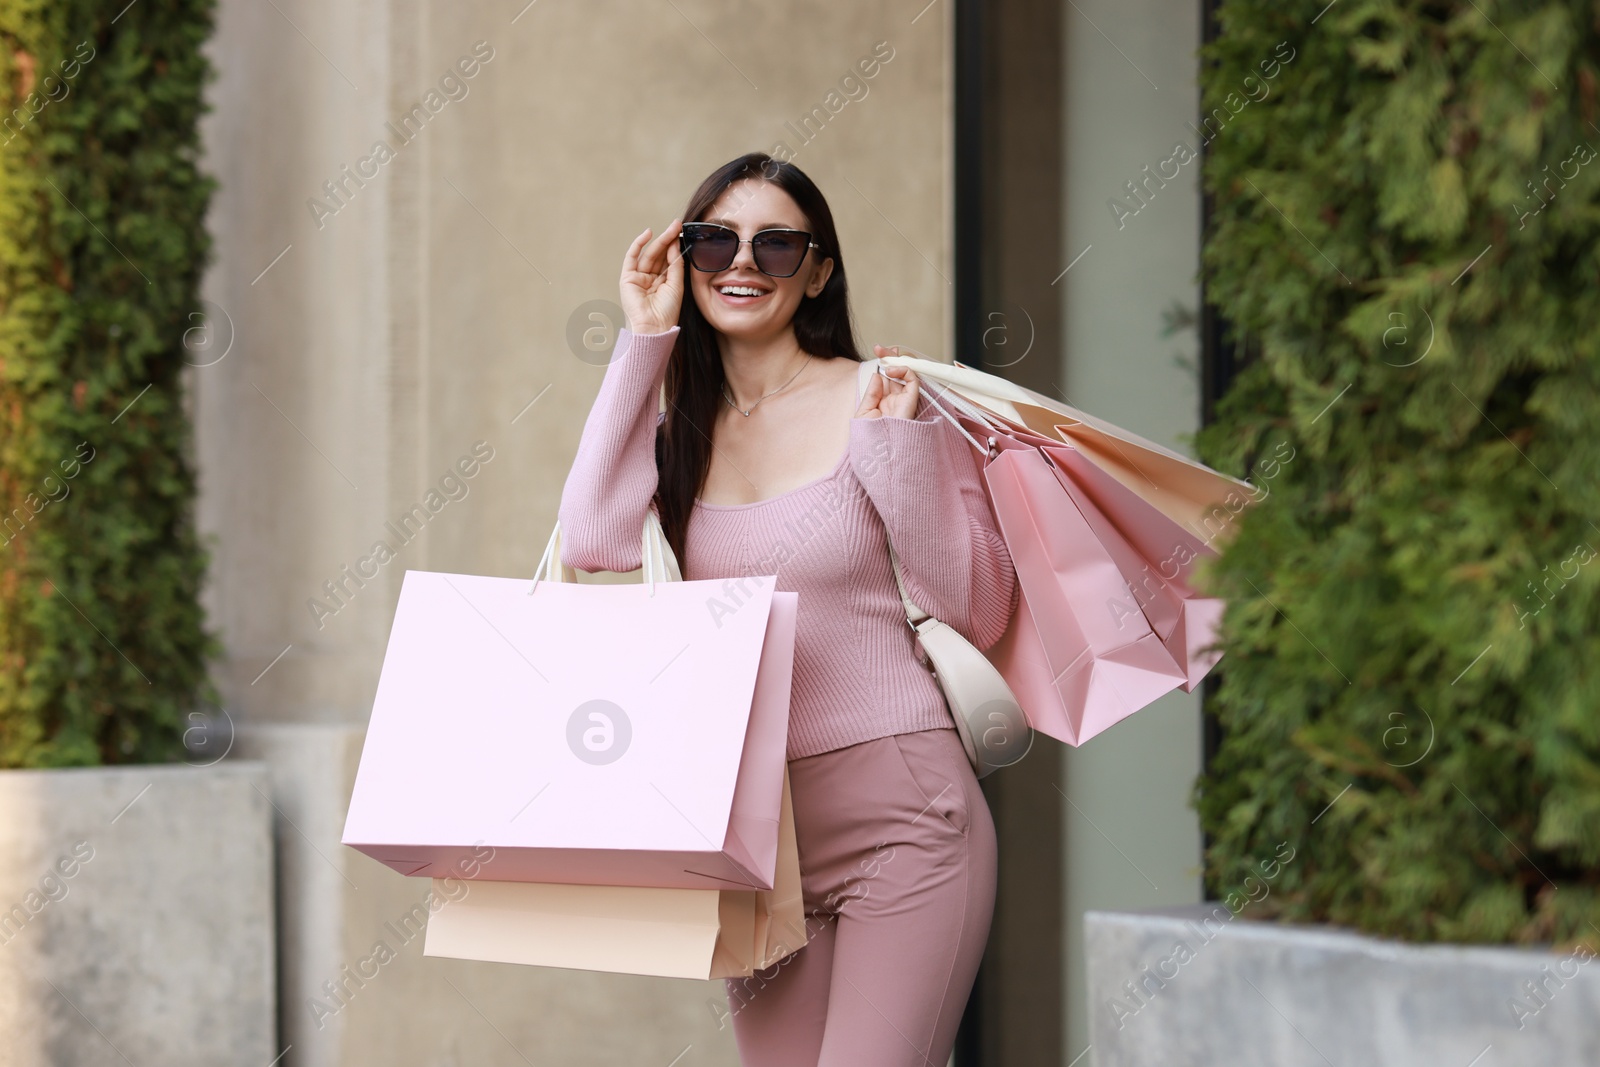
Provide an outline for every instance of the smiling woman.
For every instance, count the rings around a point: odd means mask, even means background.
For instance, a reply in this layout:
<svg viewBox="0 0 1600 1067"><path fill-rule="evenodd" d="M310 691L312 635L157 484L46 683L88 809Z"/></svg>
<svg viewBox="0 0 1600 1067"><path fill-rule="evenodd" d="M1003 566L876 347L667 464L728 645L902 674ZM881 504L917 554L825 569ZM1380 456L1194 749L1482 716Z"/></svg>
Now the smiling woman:
<svg viewBox="0 0 1600 1067"><path fill-rule="evenodd" d="M888 552L891 539L912 599L981 649L998 641L1017 605L1016 575L965 442L920 396L916 376L903 367L864 377L853 331L843 255L827 202L809 178L792 164L755 152L718 168L691 197L682 221L637 236L625 254L620 286L626 321L590 415L560 503L561 563L584 570L631 571L641 564L640 528L654 507L687 580L717 579L728 593L727 612L747 582L799 594L787 747L805 909L820 928L770 970L727 985L738 1046L746 1063L907 1065L946 1061L988 934L994 899L997 850L992 819L938 684L920 660ZM854 891L862 864L885 850L898 857L864 895ZM655 410L664 383L668 410Z"/></svg>

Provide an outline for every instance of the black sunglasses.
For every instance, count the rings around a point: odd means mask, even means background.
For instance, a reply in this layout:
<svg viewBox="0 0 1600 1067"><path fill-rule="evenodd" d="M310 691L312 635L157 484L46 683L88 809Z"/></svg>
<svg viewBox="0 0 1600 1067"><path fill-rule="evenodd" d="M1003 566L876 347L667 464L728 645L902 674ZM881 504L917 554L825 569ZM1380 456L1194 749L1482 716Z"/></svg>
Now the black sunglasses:
<svg viewBox="0 0 1600 1067"><path fill-rule="evenodd" d="M728 227L712 223L688 223L681 226L680 247L683 255L694 268L703 272L719 272L731 266L742 244L750 243L756 268L766 275L777 278L791 277L799 270L810 248L821 247L810 240L812 235L804 231L789 229L770 229L759 231L747 242L740 239L736 231Z"/></svg>

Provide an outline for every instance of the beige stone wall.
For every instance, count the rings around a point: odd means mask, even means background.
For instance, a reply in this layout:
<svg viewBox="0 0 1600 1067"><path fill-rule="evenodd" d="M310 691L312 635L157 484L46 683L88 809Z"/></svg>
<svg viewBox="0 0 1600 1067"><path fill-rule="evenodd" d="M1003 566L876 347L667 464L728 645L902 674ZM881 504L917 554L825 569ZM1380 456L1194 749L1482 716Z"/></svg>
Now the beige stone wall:
<svg viewBox="0 0 1600 1067"><path fill-rule="evenodd" d="M200 521L214 548L207 608L228 649L218 672L230 715L256 732L251 748L277 764L284 1007L285 1064L736 1063L732 1038L709 1011L722 986L423 959L414 942L320 1028L307 1003L334 964L367 956L383 925L425 890L340 848L347 731L365 725L404 569L531 575L604 367L567 339L569 324L590 301L615 301L621 255L636 232L668 223L706 172L740 152L784 143L829 196L842 236L862 342L904 343L940 355L950 343L950 5L855 0L779 5L724 0L512 2L221 0L206 165L222 182L211 217L216 253L205 291L231 344L221 361L192 371L202 489ZM407 544L387 524L431 502L435 511ZM891 56L870 80L840 84L881 41ZM826 116L804 143L789 126L817 108ZM417 103L435 108L406 138L395 133Z"/></svg>
<svg viewBox="0 0 1600 1067"><path fill-rule="evenodd" d="M904 342L933 354L947 351L951 302L947 5L907 13L907 4L838 2L771 7L716 2L533 4L516 18L516 4L391 2L258 5L224 1L214 53L220 73L207 126L210 168L223 182L211 219L218 246L206 293L230 318L235 343L220 363L195 370L205 530L218 536L209 605L230 646L224 676L231 703L252 721L364 721L399 576L406 567L531 574L603 367L569 350L568 322L588 301L615 301L621 254L636 232L668 223L706 172L742 151L785 143L829 196L843 239L863 344ZM426 497L477 440L494 456L407 546L384 526ZM480 40L477 68L408 143L394 135L403 119ZM804 144L793 130L878 45L888 59ZM381 540L399 553L362 587L346 576ZM344 583L346 605L324 593L326 581ZM326 181L343 183L344 203L322 192ZM372 154L379 139L395 150L387 163ZM319 618L306 604L315 597L332 612Z"/></svg>

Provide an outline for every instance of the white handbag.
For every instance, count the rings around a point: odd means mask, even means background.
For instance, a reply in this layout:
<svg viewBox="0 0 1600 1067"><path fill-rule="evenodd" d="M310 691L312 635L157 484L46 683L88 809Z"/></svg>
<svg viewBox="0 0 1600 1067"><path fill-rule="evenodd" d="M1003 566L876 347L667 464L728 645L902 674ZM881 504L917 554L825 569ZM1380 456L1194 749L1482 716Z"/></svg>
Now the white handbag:
<svg viewBox="0 0 1600 1067"><path fill-rule="evenodd" d="M899 591L911 626L943 692L963 746L978 778L1021 760L1031 748L1034 733L1009 686L994 665L960 633L918 607L909 597L895 550L890 543L889 553Z"/></svg>

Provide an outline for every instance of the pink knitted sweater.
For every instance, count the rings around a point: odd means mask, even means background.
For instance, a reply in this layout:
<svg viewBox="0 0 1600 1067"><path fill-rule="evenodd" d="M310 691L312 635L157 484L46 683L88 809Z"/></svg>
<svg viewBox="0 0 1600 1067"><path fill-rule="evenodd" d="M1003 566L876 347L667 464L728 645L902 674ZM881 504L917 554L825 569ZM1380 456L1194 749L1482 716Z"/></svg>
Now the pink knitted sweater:
<svg viewBox="0 0 1600 1067"><path fill-rule="evenodd" d="M890 564L887 541L892 538L912 600L983 649L998 641L1018 604L1015 574L965 439L924 400L917 418L852 418L846 450L830 474L775 497L745 505L694 504L679 565L686 580L775 574L777 589L798 592L797 629L787 757L792 760L882 737L954 725L941 691L919 659ZM623 328L587 422L559 504L563 562L584 571L629 571L641 566L640 531L658 483L654 452L659 392L678 328L660 334L635 335Z"/></svg>

